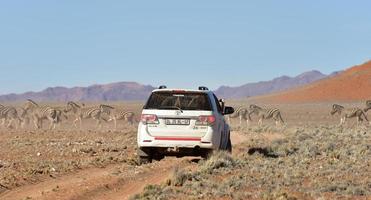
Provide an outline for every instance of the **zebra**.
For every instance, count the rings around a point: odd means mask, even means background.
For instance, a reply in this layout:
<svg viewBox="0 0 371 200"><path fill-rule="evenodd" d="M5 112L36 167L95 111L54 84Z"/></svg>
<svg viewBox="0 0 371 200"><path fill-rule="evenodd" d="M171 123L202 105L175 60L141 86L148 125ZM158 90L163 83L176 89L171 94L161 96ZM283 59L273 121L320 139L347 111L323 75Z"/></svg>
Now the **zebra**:
<svg viewBox="0 0 371 200"><path fill-rule="evenodd" d="M68 115L67 117L65 110L64 112L64 108L58 107L53 107L53 110L54 108L56 112L55 119L56 123L55 121L55 127L60 127L62 123L63 120L68 120ZM41 125L43 121L44 120L41 120Z"/></svg>
<svg viewBox="0 0 371 200"><path fill-rule="evenodd" d="M1 111L5 106L4 107L1 103L0 106L0 118L2 122L1 121L1 126L4 126L6 121L6 118L2 116Z"/></svg>
<svg viewBox="0 0 371 200"><path fill-rule="evenodd" d="M246 120L246 125L249 126L249 123L251 120L250 112L249 111L246 107L241 106L237 108L235 112L231 115L227 116L229 124L231 124L231 119L238 118L239 118L239 123L241 127L242 124L242 120Z"/></svg>
<svg viewBox="0 0 371 200"><path fill-rule="evenodd" d="M258 116L259 118L258 125L261 126L263 125L263 120L268 119L274 119L277 127L280 124L285 124L285 123L281 115L281 111L277 108L271 108L265 109L253 104L249 106L250 110L250 114L254 114Z"/></svg>
<svg viewBox="0 0 371 200"><path fill-rule="evenodd" d="M114 128L117 129L117 120L123 120L127 122L131 125L133 125L136 121L135 117L135 113L131 111L126 111L123 109L117 109L115 108L109 115L109 120L107 121L114 121Z"/></svg>
<svg viewBox="0 0 371 200"><path fill-rule="evenodd" d="M65 108L55 108L57 113L56 114L57 119L58 123L61 123L62 121L62 117L63 119L64 120L68 120L68 117L64 109Z"/></svg>
<svg viewBox="0 0 371 200"><path fill-rule="evenodd" d="M49 106L41 106L37 104L37 103L30 99L27 99L27 100L23 108L26 112L30 112L30 113L32 116L34 124L36 129L38 129L42 128L42 121L45 119L49 120L50 124L49 127L50 131L51 129L55 129L58 122L57 117L57 113L56 109Z"/></svg>
<svg viewBox="0 0 371 200"><path fill-rule="evenodd" d="M21 107L19 108L18 109L18 114L22 122L21 123L21 128L24 128L26 124L27 125L28 125L30 121L32 116L30 114L27 110L22 107Z"/></svg>
<svg viewBox="0 0 371 200"><path fill-rule="evenodd" d="M15 107L9 106L5 106L0 104L0 119L2 120L1 125L1 126L5 126L5 124L7 128L11 128L14 121L16 120L18 121L18 125L16 122L15 128L17 129L20 124L21 124L21 120L18 115L18 113ZM7 123L5 122L8 120L9 120Z"/></svg>
<svg viewBox="0 0 371 200"><path fill-rule="evenodd" d="M352 118L356 117L357 119L357 126L363 121L362 116L364 117L366 121L367 121L371 124L368 119L365 113L365 111L359 108L355 107L356 108L351 108L345 109L345 107L337 104L333 104L330 114L333 115L337 113L342 116L341 117L339 126L345 124L347 118Z"/></svg>
<svg viewBox="0 0 371 200"><path fill-rule="evenodd" d="M371 100L367 100L366 103L366 109L365 107L364 112L368 112L369 109L370 111L371 107Z"/></svg>
<svg viewBox="0 0 371 200"><path fill-rule="evenodd" d="M88 119L90 118L96 120L97 124L97 128L101 129L101 122L102 120L107 121L102 115L104 113L108 115L110 115L110 110L115 108L110 106L101 104L102 105L91 107L85 107L85 105L81 106L76 103L72 101L71 101L69 102L68 102L64 111L67 112L71 112L75 115L75 119L73 122L74 125L77 129L77 122L79 122L80 126L80 130L82 127L82 120L84 119Z"/></svg>

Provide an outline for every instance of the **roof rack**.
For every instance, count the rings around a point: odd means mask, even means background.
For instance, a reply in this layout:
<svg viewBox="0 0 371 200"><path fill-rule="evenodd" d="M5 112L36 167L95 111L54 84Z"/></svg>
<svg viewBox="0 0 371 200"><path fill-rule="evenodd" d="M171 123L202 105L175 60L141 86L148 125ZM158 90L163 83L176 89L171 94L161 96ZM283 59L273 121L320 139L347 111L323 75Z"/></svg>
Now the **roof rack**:
<svg viewBox="0 0 371 200"><path fill-rule="evenodd" d="M164 85L161 85L161 87L160 85L158 89L166 89L168 87Z"/></svg>
<svg viewBox="0 0 371 200"><path fill-rule="evenodd" d="M210 90L208 88L204 86L201 86L197 89L204 91Z"/></svg>

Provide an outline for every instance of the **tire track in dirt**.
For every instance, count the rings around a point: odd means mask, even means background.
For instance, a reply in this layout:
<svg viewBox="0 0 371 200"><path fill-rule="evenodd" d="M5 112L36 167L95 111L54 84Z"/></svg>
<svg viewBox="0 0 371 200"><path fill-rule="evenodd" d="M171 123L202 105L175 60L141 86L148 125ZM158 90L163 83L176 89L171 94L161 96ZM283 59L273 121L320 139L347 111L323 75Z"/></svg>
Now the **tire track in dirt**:
<svg viewBox="0 0 371 200"><path fill-rule="evenodd" d="M98 168L86 169L76 173L54 179L50 179L40 183L33 185L24 186L4 193L0 195L0 199L9 200L32 199L50 200L95 199L126 199L132 195L141 192L147 184L157 184L167 179L173 168L185 160L178 160L170 158L163 161L143 166L137 167L124 166L119 164L110 166L105 168Z"/></svg>
<svg viewBox="0 0 371 200"><path fill-rule="evenodd" d="M52 200L97 200L101 199L110 200L127 199L132 196L143 191L144 187L149 184L162 184L170 175L175 167L188 168L196 167L196 164L192 162L192 158L185 158L181 159L171 158L166 158L163 161L137 167L130 166L123 164L112 165L104 168L93 168L80 171L76 173L52 179L33 185L24 186L4 193L0 195L0 199L9 200L29 199ZM232 145L237 145L247 140L249 138L239 132L232 132L231 137Z"/></svg>
<svg viewBox="0 0 371 200"><path fill-rule="evenodd" d="M149 184L160 184L164 182L168 178L169 178L172 172L172 169L181 165L181 168L189 168L194 169L198 166L195 164L191 167L191 158L177 159L171 158L173 159L162 161L160 162L166 166L164 169L161 173L154 171L141 177L136 177L136 181L130 183L122 186L126 188L121 188L117 191L111 190L108 193L99 195L94 198L90 195L88 195L89 198L84 199L98 199L117 200L127 199L130 197L143 191L144 187ZM231 140L233 145L237 145L242 143L249 139L247 136L239 132L234 132L231 135ZM165 164L166 161L169 164ZM79 199L83 199L85 198L81 198Z"/></svg>

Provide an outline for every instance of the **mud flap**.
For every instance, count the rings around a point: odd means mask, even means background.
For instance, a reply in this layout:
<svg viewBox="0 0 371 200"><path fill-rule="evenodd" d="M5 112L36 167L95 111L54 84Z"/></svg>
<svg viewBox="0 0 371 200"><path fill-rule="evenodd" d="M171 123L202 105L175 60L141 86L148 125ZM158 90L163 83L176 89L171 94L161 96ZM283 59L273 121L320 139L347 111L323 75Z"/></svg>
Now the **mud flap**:
<svg viewBox="0 0 371 200"><path fill-rule="evenodd" d="M138 148L137 152L138 160L138 164L140 165L145 164L152 163L153 156L152 155L152 150L148 148Z"/></svg>
<svg viewBox="0 0 371 200"><path fill-rule="evenodd" d="M138 148L137 151L137 155L141 157L144 157L152 155L151 154L151 150L147 148Z"/></svg>

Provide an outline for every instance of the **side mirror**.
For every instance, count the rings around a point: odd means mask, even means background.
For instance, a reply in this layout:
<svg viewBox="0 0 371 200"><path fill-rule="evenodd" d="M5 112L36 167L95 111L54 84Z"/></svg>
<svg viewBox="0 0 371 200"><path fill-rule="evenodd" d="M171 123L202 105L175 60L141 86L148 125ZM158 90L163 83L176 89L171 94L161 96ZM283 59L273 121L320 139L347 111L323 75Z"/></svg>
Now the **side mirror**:
<svg viewBox="0 0 371 200"><path fill-rule="evenodd" d="M225 109L225 103L224 99L219 99L219 103L222 109L223 112Z"/></svg>
<svg viewBox="0 0 371 200"><path fill-rule="evenodd" d="M226 106L224 109L224 113L222 114L226 115L229 115L234 113L235 111L233 107Z"/></svg>

